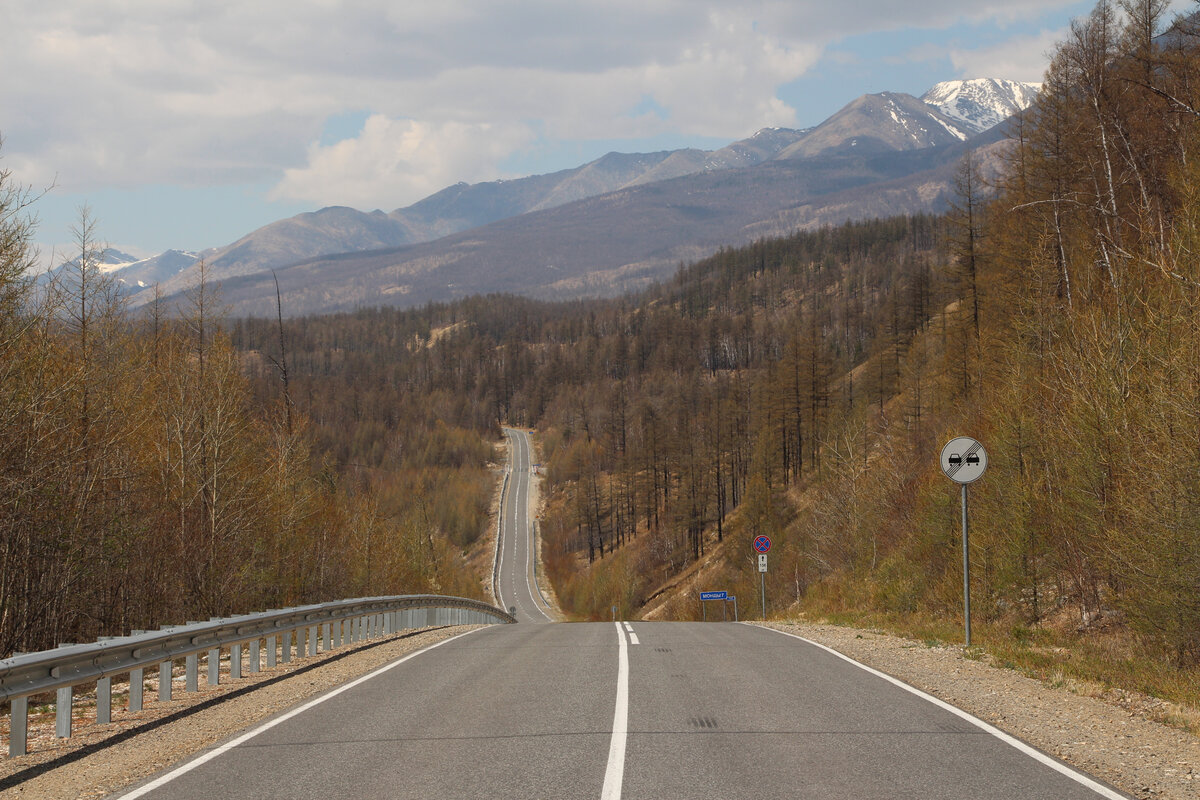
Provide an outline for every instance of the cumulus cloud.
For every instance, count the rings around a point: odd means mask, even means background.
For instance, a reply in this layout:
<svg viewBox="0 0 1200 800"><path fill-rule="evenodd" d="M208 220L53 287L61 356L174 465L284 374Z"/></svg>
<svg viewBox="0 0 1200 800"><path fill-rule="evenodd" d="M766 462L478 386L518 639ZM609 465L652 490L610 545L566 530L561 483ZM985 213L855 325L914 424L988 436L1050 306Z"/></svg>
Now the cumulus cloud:
<svg viewBox="0 0 1200 800"><path fill-rule="evenodd" d="M336 204L367 208L383 207L387 210L406 205L460 180L472 182L502 177L495 166L506 156L533 140L534 132L526 126L507 124L430 123L411 120L394 120L378 114L367 118L360 136L327 146L311 145L305 166L285 169L284 177L272 193L276 199L304 200L319 205Z"/></svg>
<svg viewBox="0 0 1200 800"><path fill-rule="evenodd" d="M202 4L166 0L7 0L0 8L0 72L21 78L0 82L0 130L7 139L8 162L24 181L41 185L56 178L65 190L155 183L192 185L277 182L275 197L388 208L454 181L493 178L505 157L528 145L534 128L550 139L621 139L664 134L734 137L759 127L795 124L795 110L778 98L778 90L813 67L828 42L871 30L945 27L963 20L1010 20L1068 3L1064 0L929 0L918 5L868 0L848 6L813 0L573 0L418 0L346 4L324 0L211 0ZM338 144L317 145L327 118L364 109L374 113L359 136ZM961 53L962 68L1007 75L997 52ZM660 113L636 112L648 97Z"/></svg>
<svg viewBox="0 0 1200 800"><path fill-rule="evenodd" d="M997 46L979 49L952 49L948 56L961 78L1002 76L1014 80L1037 83L1042 81L1044 71L1049 62L1049 57L1058 43L1066 39L1068 30L1063 29L1054 31L1043 31L1034 36L1016 37Z"/></svg>

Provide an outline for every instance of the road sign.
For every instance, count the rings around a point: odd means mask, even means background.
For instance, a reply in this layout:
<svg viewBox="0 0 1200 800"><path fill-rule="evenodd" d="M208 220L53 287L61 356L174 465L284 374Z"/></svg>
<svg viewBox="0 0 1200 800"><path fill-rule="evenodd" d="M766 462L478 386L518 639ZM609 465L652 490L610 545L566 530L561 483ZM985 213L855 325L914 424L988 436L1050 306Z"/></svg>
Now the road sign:
<svg viewBox="0 0 1200 800"><path fill-rule="evenodd" d="M765 535L760 535L754 539L753 546L755 551L759 553L767 553L771 548L771 539Z"/></svg>
<svg viewBox="0 0 1200 800"><path fill-rule="evenodd" d="M968 485L981 477L987 468L987 454L981 443L970 437L956 437L946 444L941 451L940 464L943 471L950 479L960 484L961 488L963 573L964 619L965 645L971 646L970 572L968 512Z"/></svg>
<svg viewBox="0 0 1200 800"><path fill-rule="evenodd" d="M766 553L760 553L758 557L758 570L761 574L767 572L767 562L768 557Z"/></svg>
<svg viewBox="0 0 1200 800"><path fill-rule="evenodd" d="M972 483L983 475L987 466L987 454L981 443L969 437L957 437L946 444L941 453L940 461L942 469L947 476L956 482L962 484Z"/></svg>
<svg viewBox="0 0 1200 800"><path fill-rule="evenodd" d="M727 591L710 591L706 592L701 592L700 597L701 601L714 600L724 600L728 598Z"/></svg>

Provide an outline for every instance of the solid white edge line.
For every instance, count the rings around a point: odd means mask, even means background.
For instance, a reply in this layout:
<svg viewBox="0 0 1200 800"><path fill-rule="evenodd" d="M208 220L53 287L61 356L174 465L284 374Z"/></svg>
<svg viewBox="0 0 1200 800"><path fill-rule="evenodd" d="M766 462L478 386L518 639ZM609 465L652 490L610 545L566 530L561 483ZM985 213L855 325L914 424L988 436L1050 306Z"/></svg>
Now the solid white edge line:
<svg viewBox="0 0 1200 800"><path fill-rule="evenodd" d="M741 624L766 630L800 640L827 652L865 671L883 679L969 722L1032 758L1109 800L1130 800L1129 796L1117 792L1038 750L998 728L959 708L892 676L861 663L834 649L798 635L770 627L743 622Z"/></svg>
<svg viewBox="0 0 1200 800"><path fill-rule="evenodd" d="M388 671L421 654L483 629L476 628L422 648L376 670L341 686L257 727L246 733L180 766L168 773L126 794L116 796L116 800L136 800L249 740L332 698Z"/></svg>
<svg viewBox="0 0 1200 800"><path fill-rule="evenodd" d="M629 669L628 650L621 623L615 623L618 636L618 677L612 735L605 778L602 789L601 800L620 800L622 789L628 728L628 696Z"/></svg>

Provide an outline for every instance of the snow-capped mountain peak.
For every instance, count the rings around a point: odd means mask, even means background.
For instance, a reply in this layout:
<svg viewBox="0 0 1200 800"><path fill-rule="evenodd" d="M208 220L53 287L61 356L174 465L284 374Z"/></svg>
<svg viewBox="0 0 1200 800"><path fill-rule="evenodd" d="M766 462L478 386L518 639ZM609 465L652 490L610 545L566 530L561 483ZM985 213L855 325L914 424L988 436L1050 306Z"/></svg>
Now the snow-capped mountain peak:
<svg viewBox="0 0 1200 800"><path fill-rule="evenodd" d="M983 78L940 82L919 98L945 115L957 121L974 133L979 133L987 130L1027 107L1035 100L1041 84L1019 82L1008 80Z"/></svg>

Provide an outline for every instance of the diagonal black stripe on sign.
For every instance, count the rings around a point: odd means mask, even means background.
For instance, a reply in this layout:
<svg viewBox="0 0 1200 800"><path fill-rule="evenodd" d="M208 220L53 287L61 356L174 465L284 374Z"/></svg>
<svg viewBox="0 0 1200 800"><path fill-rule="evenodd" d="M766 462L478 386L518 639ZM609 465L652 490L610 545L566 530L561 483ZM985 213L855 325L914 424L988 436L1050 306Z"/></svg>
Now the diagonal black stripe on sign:
<svg viewBox="0 0 1200 800"><path fill-rule="evenodd" d="M952 478L960 470L966 465L966 460L968 456L977 453L982 447L981 443L975 442L966 452L962 454L962 461L956 465L950 465L947 475Z"/></svg>

